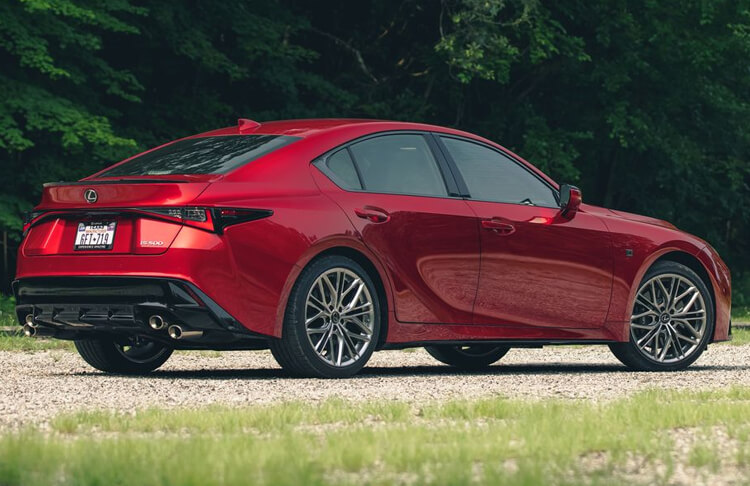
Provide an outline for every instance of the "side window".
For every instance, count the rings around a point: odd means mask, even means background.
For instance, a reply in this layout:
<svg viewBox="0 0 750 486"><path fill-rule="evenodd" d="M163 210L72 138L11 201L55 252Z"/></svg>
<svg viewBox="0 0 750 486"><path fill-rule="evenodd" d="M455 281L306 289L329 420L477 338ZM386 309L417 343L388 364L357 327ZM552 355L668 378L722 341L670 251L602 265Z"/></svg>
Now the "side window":
<svg viewBox="0 0 750 486"><path fill-rule="evenodd" d="M350 148L366 191L414 195L447 196L446 187L436 161L424 137L417 134L396 134L380 136L350 145Z"/></svg>
<svg viewBox="0 0 750 486"><path fill-rule="evenodd" d="M555 191L519 164L503 154L478 144L449 137L440 137L454 160L467 186L472 199L486 201L552 207L558 207Z"/></svg>
<svg viewBox="0 0 750 486"><path fill-rule="evenodd" d="M352 190L361 190L362 188L360 181L352 160L346 148L336 152L327 158L325 162L325 171L341 188Z"/></svg>

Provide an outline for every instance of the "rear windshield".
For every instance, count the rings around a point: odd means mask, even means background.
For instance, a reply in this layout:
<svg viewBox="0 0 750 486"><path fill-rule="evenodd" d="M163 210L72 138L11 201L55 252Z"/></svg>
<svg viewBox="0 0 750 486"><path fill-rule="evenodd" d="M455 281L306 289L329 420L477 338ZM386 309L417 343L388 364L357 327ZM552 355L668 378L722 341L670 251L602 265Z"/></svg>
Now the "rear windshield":
<svg viewBox="0 0 750 486"><path fill-rule="evenodd" d="M193 174L223 174L295 141L298 137L274 135L227 135L186 139L178 141L134 158L129 161L100 174L99 177Z"/></svg>

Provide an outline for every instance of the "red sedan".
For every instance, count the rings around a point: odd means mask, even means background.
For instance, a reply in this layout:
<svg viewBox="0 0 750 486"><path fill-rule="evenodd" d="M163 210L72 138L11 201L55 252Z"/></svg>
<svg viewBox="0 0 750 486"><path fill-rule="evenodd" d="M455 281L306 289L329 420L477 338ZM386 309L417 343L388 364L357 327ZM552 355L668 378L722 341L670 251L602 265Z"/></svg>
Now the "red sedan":
<svg viewBox="0 0 750 486"><path fill-rule="evenodd" d="M680 370L695 361L710 342L727 340L730 333L730 272L710 244L661 220L583 204L578 188L558 184L523 159L496 143L466 132L424 124L362 120L299 120L262 123L241 119L238 125L177 140L130 158L77 182L45 184L41 203L27 217L14 285L18 317L28 335L72 339L83 358L97 369L117 373L144 373L160 367L175 349L270 349L282 367L300 376L345 377L360 371L375 350L423 346L439 361L462 368L485 367L500 359L510 348L575 343L605 344L630 368L642 370Z"/></svg>

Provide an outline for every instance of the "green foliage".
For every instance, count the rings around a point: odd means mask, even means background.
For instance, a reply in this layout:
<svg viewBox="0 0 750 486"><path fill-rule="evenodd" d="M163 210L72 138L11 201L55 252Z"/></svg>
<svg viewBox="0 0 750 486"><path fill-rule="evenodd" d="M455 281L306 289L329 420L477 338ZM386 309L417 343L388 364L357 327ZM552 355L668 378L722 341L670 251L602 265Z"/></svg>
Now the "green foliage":
<svg viewBox="0 0 750 486"><path fill-rule="evenodd" d="M11 241L19 241L20 214L38 201L42 182L79 178L136 151L181 136L233 123L240 116L262 120L299 117L368 117L415 120L454 126L497 140L560 180L580 184L588 202L663 218L710 241L730 264L741 293L750 272L750 136L744 126L750 117L750 81L745 64L750 55L750 0L648 0L607 2L514 0L420 0L369 2L303 2L299 0L188 3L172 0L143 4L135 0L10 0L0 4L0 167L0 229L11 229ZM749 299L738 293L737 303Z"/></svg>

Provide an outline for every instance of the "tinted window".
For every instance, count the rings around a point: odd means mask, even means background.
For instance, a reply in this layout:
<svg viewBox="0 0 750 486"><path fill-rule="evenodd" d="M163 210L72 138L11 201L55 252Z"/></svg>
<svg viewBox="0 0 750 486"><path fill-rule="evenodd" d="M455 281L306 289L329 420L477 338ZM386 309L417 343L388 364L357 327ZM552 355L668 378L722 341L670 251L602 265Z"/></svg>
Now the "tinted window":
<svg viewBox="0 0 750 486"><path fill-rule="evenodd" d="M451 155L459 169L467 186L472 199L487 201L520 204L532 204L538 206L554 207L558 206L555 194L551 188L519 164L503 154L478 144L447 137L441 137Z"/></svg>
<svg viewBox="0 0 750 486"><path fill-rule="evenodd" d="M423 136L411 134L381 136L353 144L350 148L360 173L365 191L374 192L437 196L447 196L447 190L436 162Z"/></svg>
<svg viewBox="0 0 750 486"><path fill-rule="evenodd" d="M240 135L238 136L218 136L195 138L178 141L132 159L101 174L106 177L119 176L170 175L177 174L219 174L228 172L294 141L296 137L269 135Z"/></svg>
<svg viewBox="0 0 750 486"><path fill-rule="evenodd" d="M345 189L362 189L357 173L352 160L348 153L347 149L342 149L328 157L325 164L329 174L339 186Z"/></svg>

